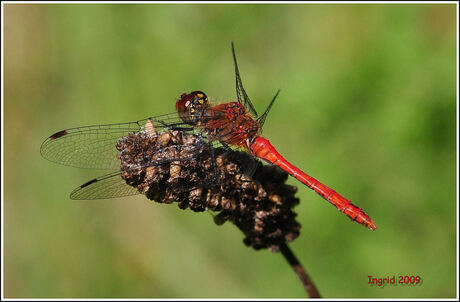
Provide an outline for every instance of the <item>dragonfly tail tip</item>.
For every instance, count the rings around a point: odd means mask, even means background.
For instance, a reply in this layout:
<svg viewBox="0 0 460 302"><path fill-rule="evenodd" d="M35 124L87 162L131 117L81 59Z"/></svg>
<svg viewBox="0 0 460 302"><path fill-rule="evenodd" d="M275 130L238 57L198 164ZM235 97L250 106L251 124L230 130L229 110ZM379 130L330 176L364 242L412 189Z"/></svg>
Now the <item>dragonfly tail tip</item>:
<svg viewBox="0 0 460 302"><path fill-rule="evenodd" d="M373 231L377 230L377 226L376 225L372 220L368 220L365 225L366 227Z"/></svg>

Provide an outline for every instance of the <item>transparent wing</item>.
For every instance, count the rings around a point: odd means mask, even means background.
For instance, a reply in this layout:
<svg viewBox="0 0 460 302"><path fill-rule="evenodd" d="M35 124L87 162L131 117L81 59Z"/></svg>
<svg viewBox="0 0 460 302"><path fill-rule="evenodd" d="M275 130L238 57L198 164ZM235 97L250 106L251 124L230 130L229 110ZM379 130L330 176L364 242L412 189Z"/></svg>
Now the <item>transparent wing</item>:
<svg viewBox="0 0 460 302"><path fill-rule="evenodd" d="M121 171L108 174L91 180L80 186L72 191L69 198L76 200L106 199L112 198L128 196L140 194L136 187L131 186L127 184L125 180L121 178Z"/></svg>
<svg viewBox="0 0 460 302"><path fill-rule="evenodd" d="M157 155L164 152L165 156L159 156L160 160L146 160L144 164L136 164L126 170L113 172L91 180L78 187L71 193L70 198L80 200L105 199L135 195L140 194L136 186L132 186L127 184L125 179L122 178L122 173L130 173L130 171L137 171L134 175L138 172L145 173L147 167L166 164L173 162L178 162L185 163L191 160L201 160L203 144L208 145L214 165L210 173L217 173L216 159L218 154L230 152L233 148L216 140L211 141L205 138L198 138L202 141L194 145L169 145L168 148L157 150ZM182 188L177 187L174 189L176 193L192 191L197 188L215 185L216 179L207 175L201 180L196 180L181 184ZM181 150L187 150L183 148L191 148L185 153L190 155L171 158L168 149ZM245 172L253 172L251 163L245 162L240 164L246 168ZM147 155L144 159L151 159ZM120 168L120 163L117 163L118 169ZM139 184L146 180L139 180ZM140 163L144 163L141 159ZM249 176L247 173L243 173Z"/></svg>
<svg viewBox="0 0 460 302"><path fill-rule="evenodd" d="M247 110L257 119L258 115L249 98L244 89L241 78L239 73L237 61L233 42L231 44L234 63L235 68L236 86L236 90L238 101L238 102L242 103Z"/></svg>
<svg viewBox="0 0 460 302"><path fill-rule="evenodd" d="M183 131L191 131L190 125L184 124L176 112L133 122L88 126L68 129L60 131L52 135L43 142L41 146L41 153L43 157L53 162L64 165L82 168L117 170L120 168L120 162L117 156L118 152L116 146L119 139L131 133L141 131L149 119L152 121L157 131L161 131L165 129L177 129Z"/></svg>
<svg viewBox="0 0 460 302"><path fill-rule="evenodd" d="M260 128L262 128L265 122L267 116L270 111L271 108L280 91L281 90L278 90L273 98L269 104L269 105L265 111L257 120L258 123Z"/></svg>
<svg viewBox="0 0 460 302"><path fill-rule="evenodd" d="M127 184L125 179L121 177L123 171L116 171L91 180L78 187L72 191L69 198L76 200L83 200L106 199L128 196L136 195L140 193L136 187ZM132 170L142 170L150 166L159 165L171 162L182 162L194 159L193 155L192 157L182 158L169 158L162 161L152 162L145 163L145 166L137 166L132 168ZM188 184L190 185L184 184L182 190L176 189L177 192L183 192L190 191L199 187L208 185L210 184L204 182L200 184L192 183ZM229 148L222 145L217 141L203 143L210 144L210 148Z"/></svg>

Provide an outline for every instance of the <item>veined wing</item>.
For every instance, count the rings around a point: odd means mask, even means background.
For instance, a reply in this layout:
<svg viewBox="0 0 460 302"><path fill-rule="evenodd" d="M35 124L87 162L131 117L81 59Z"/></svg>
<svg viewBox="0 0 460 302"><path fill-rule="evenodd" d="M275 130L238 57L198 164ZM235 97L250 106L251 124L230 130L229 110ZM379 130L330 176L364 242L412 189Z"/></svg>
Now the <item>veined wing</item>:
<svg viewBox="0 0 460 302"><path fill-rule="evenodd" d="M172 129L180 129L184 131L190 130L190 126L183 123L176 112L133 122L114 124L97 125L72 128L60 131L52 135L43 142L40 150L43 157L51 161L64 165L82 168L120 170L120 162L117 157L118 151L116 148L117 143L120 138L134 132L142 131L146 123L149 119L153 122L155 129L160 132L167 128Z"/></svg>
<svg viewBox="0 0 460 302"><path fill-rule="evenodd" d="M244 89L241 78L239 72L234 46L233 42L233 40L231 44L232 48L232 51L234 63L235 70L236 84L236 90L238 101L238 102L242 103L245 108L256 118L258 118L258 115L247 94L245 90Z"/></svg>
<svg viewBox="0 0 460 302"><path fill-rule="evenodd" d="M208 147L213 157L217 157L220 154L228 152L231 147L216 140L211 141L204 137L201 138L198 134L192 134L199 137L199 142L195 145L169 145L169 147L164 149L158 149L159 153L165 152L166 157L159 156L160 160L142 162L134 165L127 170L113 172L91 180L78 187L71 193L70 198L80 200L105 199L128 196L140 194L137 187L128 185L121 175L125 172L130 173L129 170L136 171L135 175L139 172L141 176L148 167L165 164L173 162L186 162L190 160L201 160L198 158L202 153L203 147ZM190 191L201 186L206 186L206 182L204 178L203 181L196 181L183 184L183 191ZM183 148L192 148L185 153L189 153L189 156L183 156L171 158L168 151L171 147L176 150ZM248 163L240 163L243 165L249 167ZM120 162L116 165L120 168ZM151 157L147 155L146 159ZM139 184L143 182L141 179ZM220 148L220 150L215 149Z"/></svg>
<svg viewBox="0 0 460 302"><path fill-rule="evenodd" d="M83 200L106 199L136 195L140 193L136 187L127 184L126 180L122 178L123 171L119 170L93 179L74 189L70 194L70 198L76 200ZM144 174L145 169L149 167L174 162L182 162L194 159L195 154L190 157L166 158L162 161L148 162L144 165L140 165L133 167L132 170L137 170ZM184 184L183 191L189 191L197 187L197 183L190 183L190 187ZM206 144L211 144L210 148L215 148L215 146L224 147L216 141L212 142L202 142ZM131 169L124 171L128 173Z"/></svg>
<svg viewBox="0 0 460 302"><path fill-rule="evenodd" d="M76 200L106 199L112 198L128 196L140 194L136 187L131 186L127 184L125 180L121 176L121 171L108 174L91 180L80 186L72 191L69 198Z"/></svg>

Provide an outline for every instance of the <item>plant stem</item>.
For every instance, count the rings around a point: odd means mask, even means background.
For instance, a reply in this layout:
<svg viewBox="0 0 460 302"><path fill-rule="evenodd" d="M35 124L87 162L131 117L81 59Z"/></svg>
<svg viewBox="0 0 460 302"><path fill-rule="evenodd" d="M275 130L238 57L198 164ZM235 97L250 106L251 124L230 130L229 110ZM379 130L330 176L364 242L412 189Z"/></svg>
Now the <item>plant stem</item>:
<svg viewBox="0 0 460 302"><path fill-rule="evenodd" d="M280 250L281 252L293 269L298 276L308 294L312 298L322 298L318 290L309 276L305 270L286 243L280 244Z"/></svg>

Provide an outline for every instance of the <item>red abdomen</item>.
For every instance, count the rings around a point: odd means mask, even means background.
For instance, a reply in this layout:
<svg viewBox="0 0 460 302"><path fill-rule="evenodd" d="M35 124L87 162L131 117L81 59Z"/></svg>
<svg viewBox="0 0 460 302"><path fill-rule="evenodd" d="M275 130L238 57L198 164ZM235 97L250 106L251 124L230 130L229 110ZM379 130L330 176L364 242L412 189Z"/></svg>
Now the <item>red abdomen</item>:
<svg viewBox="0 0 460 302"><path fill-rule="evenodd" d="M255 138L250 146L250 150L254 155L279 167L313 190L336 207L340 211L347 215L350 219L363 225L372 230L376 230L377 227L370 217L366 214L358 207L352 204L349 200L342 196L332 189L326 186L314 178L308 175L290 163L280 155L267 139L260 136Z"/></svg>

